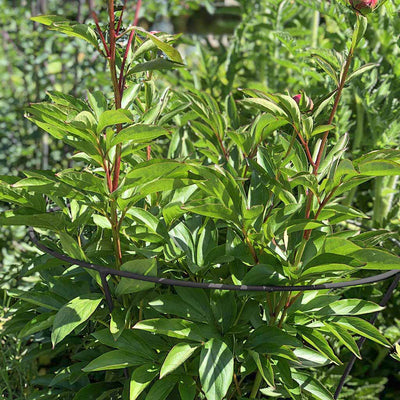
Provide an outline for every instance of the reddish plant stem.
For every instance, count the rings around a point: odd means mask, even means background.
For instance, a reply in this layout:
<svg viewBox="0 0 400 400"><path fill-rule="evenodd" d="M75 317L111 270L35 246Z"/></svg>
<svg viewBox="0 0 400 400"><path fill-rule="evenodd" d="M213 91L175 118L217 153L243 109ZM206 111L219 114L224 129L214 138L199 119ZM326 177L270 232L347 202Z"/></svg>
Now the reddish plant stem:
<svg viewBox="0 0 400 400"><path fill-rule="evenodd" d="M107 162L104 157L103 162L103 168L106 174L107 184L108 188L111 193L112 190L112 182L110 173L109 169L107 165Z"/></svg>
<svg viewBox="0 0 400 400"><path fill-rule="evenodd" d="M109 0L109 10L110 28L109 32L110 38L110 54L109 61L110 69L114 92L115 108L116 110L121 108L121 93L118 79L117 75L116 62L116 36L115 25L114 4L114 0ZM114 163L113 174L112 191L116 190L118 186L119 181L121 158L121 145L118 145L116 149L115 161ZM119 124L116 129L118 134L123 127Z"/></svg>
<svg viewBox="0 0 400 400"><path fill-rule="evenodd" d="M343 71L342 76L337 92L332 110L328 121L328 125L331 125L335 116L341 97L348 73L350 67L354 52L354 48L351 47L347 58L345 66ZM322 140L314 167L314 172L313 170L314 175L317 175L319 167L321 162L324 149L326 145L327 139L329 134L329 130L324 133Z"/></svg>
<svg viewBox="0 0 400 400"><path fill-rule="evenodd" d="M320 205L314 217L316 219L318 218L321 212L326 205L332 197L334 193L335 193L339 186L339 185L335 187L334 187L330 193L326 196Z"/></svg>
<svg viewBox="0 0 400 400"><path fill-rule="evenodd" d="M115 19L114 14L110 12L110 65L115 96L115 108L120 110L122 100L125 78L124 76L126 60L131 46L134 35L134 30L131 32L122 62L119 79L118 80L115 62L116 44L117 36L114 25L115 23ZM114 191L118 188L121 165L121 144L118 144L116 148L115 161L114 165L112 190ZM139 12L141 4L141 0L139 0L136 8L134 24L137 24ZM123 127L119 125L117 127L117 135ZM109 0L110 7L114 0ZM114 11L113 4L112 5L112 11Z"/></svg>
<svg viewBox="0 0 400 400"><path fill-rule="evenodd" d="M132 45L133 39L136 33L134 29L133 29L130 34L128 41L122 61L121 66L119 81L120 92L123 93L125 80L124 77L124 71L129 51ZM142 0L138 0L137 4L136 5L135 15L133 23L133 26L136 26L138 22L139 14L142 2ZM120 22L122 18L122 14L121 17Z"/></svg>
<svg viewBox="0 0 400 400"><path fill-rule="evenodd" d="M255 249L249 238L247 233L244 227L242 229L242 233L243 233L245 241L250 250L252 257L255 263L256 264L260 263L259 262L257 254Z"/></svg>
<svg viewBox="0 0 400 400"><path fill-rule="evenodd" d="M305 141L305 140L299 131L294 126L295 131L301 142L306 152L307 157L310 163L314 168L315 166L315 164L312 158L312 156L308 145L308 141Z"/></svg>
<svg viewBox="0 0 400 400"><path fill-rule="evenodd" d="M120 30L123 18L123 15L126 8L127 0L125 0L124 3L119 20L117 26L116 31L117 36Z"/></svg>
<svg viewBox="0 0 400 400"><path fill-rule="evenodd" d="M353 56L354 52L354 48L353 45L350 49L343 71L340 82L338 87L333 107L332 108L328 122L328 125L331 125L335 117L342 93L344 87ZM329 134L329 130L324 133L314 166L313 167L313 174L317 176L320 164L321 164L322 158ZM313 192L308 190L307 199L306 210L305 214L307 219L310 218L313 196ZM311 230L305 230L303 237L306 241L311 237ZM322 211L321 204L318 210ZM324 206L327 204L325 202Z"/></svg>
<svg viewBox="0 0 400 400"><path fill-rule="evenodd" d="M109 46L109 64L110 70L114 93L115 107L116 110L121 108L121 94L117 77L116 60L116 51L117 53L116 43L117 37L115 29L115 15L114 0L108 0L108 6L110 27L109 30L110 41ZM113 242L115 251L116 263L118 269L122 263L122 256L120 234L120 222L118 219L118 213L115 199L111 199L110 209L111 217ZM110 193L114 192L118 186L121 163L121 144L117 146L113 171L113 178ZM117 134L121 131L122 127L120 123L116 128Z"/></svg>
<svg viewBox="0 0 400 400"><path fill-rule="evenodd" d="M148 162L151 158L151 145L148 145L147 148L147 160Z"/></svg>
<svg viewBox="0 0 400 400"><path fill-rule="evenodd" d="M98 18L96 13L92 9L91 13L95 23L97 29L106 52L107 57L110 57L110 51L108 47L102 31L100 27Z"/></svg>
<svg viewBox="0 0 400 400"><path fill-rule="evenodd" d="M110 26L109 30L110 40L110 51L109 62L112 81L114 90L115 108L117 109L121 108L121 94L119 88L116 67L116 36L115 25L114 4L114 0L109 0L109 10Z"/></svg>

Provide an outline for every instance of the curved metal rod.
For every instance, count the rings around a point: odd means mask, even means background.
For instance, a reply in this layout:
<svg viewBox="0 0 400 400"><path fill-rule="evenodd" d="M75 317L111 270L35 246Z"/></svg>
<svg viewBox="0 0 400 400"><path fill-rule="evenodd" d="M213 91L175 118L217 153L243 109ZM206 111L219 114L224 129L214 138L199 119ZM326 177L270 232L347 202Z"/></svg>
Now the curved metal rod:
<svg viewBox="0 0 400 400"><path fill-rule="evenodd" d="M352 356L346 367L340 380L334 395L334 400L338 399L341 392L344 386L345 382L351 371L356 361L356 356L352 354ZM398 272L392 282L389 286L385 294L379 304L382 307L386 306L390 299L394 291L398 285L400 280L400 272ZM357 345L360 352L367 338L366 337L362 337L358 340ZM372 316L369 322L374 326L380 311L376 311Z"/></svg>
<svg viewBox="0 0 400 400"><path fill-rule="evenodd" d="M286 286L264 285L255 286L249 285L239 285L199 282L195 282L141 275L132 272L117 270L107 267L90 263L69 257L69 256L62 254L47 247L38 240L32 227L29 227L29 235L31 240L38 248L54 257L71 264L98 271L103 276L113 275L137 280L172 286L178 286L194 288L213 289L236 291L278 292L299 291L307 291L329 289L335 289L363 285L367 285L383 281L392 277L399 273L399 270L392 270L366 278L358 279L349 281L310 285Z"/></svg>

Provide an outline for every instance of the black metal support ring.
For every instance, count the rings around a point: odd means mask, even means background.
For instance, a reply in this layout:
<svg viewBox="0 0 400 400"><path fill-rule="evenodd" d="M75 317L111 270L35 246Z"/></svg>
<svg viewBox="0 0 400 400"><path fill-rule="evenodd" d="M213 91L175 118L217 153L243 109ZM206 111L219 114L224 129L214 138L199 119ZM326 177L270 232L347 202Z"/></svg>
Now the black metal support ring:
<svg viewBox="0 0 400 400"><path fill-rule="evenodd" d="M49 248L40 242L36 236L33 228L29 227L29 235L31 240L38 248L54 257L73 265L78 265L85 268L95 270L106 276L111 275L160 284L172 286L178 286L194 288L213 289L236 291L278 292L299 291L306 291L330 289L337 289L341 288L373 284L391 278L400 272L399 270L391 270L374 276L348 281L309 285L294 285L290 286L266 285L239 285L199 282L195 282L173 279L142 275L127 271L118 270L103 266L90 263L76 259L60 253Z"/></svg>

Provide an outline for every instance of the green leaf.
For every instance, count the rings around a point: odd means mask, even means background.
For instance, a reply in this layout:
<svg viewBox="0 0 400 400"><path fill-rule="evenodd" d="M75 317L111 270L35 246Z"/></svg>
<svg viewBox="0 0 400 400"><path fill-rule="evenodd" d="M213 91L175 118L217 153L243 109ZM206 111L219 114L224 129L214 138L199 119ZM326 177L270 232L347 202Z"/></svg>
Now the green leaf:
<svg viewBox="0 0 400 400"><path fill-rule="evenodd" d="M77 241L65 232L61 232L57 235L59 235L61 243L61 245L63 249L70 257L81 260L87 260L87 259L81 247L79 246Z"/></svg>
<svg viewBox="0 0 400 400"><path fill-rule="evenodd" d="M287 115L290 115L291 117L292 122L295 126L300 127L301 118L301 114L299 106L295 100L291 97L287 95L278 94L274 94L276 95L273 95L273 99L277 99L279 105L286 111Z"/></svg>
<svg viewBox="0 0 400 400"><path fill-rule="evenodd" d="M92 217L94 224L102 229L112 229L112 226L109 220L109 219L104 216L97 214L93 214Z"/></svg>
<svg viewBox="0 0 400 400"><path fill-rule="evenodd" d="M161 368L160 375L160 379L161 379L168 374L176 369L186 361L194 352L198 347L198 345L194 345L189 343L179 343L174 346L168 354Z"/></svg>
<svg viewBox="0 0 400 400"><path fill-rule="evenodd" d="M246 274L242 280L242 284L249 285L284 285L288 280L284 275L283 270L280 266L272 265L261 264L257 264L250 269Z"/></svg>
<svg viewBox="0 0 400 400"><path fill-rule="evenodd" d="M227 345L219 339L214 338L205 343L200 355L199 375L202 388L206 396L207 400L222 400L225 396L229 388L233 378L233 369L234 363L233 356Z"/></svg>
<svg viewBox="0 0 400 400"><path fill-rule="evenodd" d="M333 125L321 125L314 128L311 134L311 137L313 137L321 133L324 133L331 130L335 128L335 126Z"/></svg>
<svg viewBox="0 0 400 400"><path fill-rule="evenodd" d="M115 307L112 312L111 314L110 325L110 331L113 336L115 340L117 340L121 334L122 334L125 328L125 322L126 312L123 308L119 307Z"/></svg>
<svg viewBox="0 0 400 400"><path fill-rule="evenodd" d="M165 400L173 389L176 384L178 380L178 376L167 376L166 378L156 381L152 386L149 392L145 398L145 400Z"/></svg>
<svg viewBox="0 0 400 400"><path fill-rule="evenodd" d="M121 266L121 270L139 274L142 275L157 276L157 264L156 259L142 259L132 260L125 263ZM125 294L134 293L150 289L154 287L154 283L136 280L122 277L120 282L119 282L115 292L118 297Z"/></svg>
<svg viewBox="0 0 400 400"><path fill-rule="evenodd" d="M50 90L52 91L47 91L47 94L51 99L54 103L71 108L72 108L78 112L85 111L89 111L89 108L86 103L82 100L71 95L66 94L58 91Z"/></svg>
<svg viewBox="0 0 400 400"><path fill-rule="evenodd" d="M178 387L181 400L195 400L196 392L197 392L196 381L192 378L185 376L180 378L179 385Z"/></svg>
<svg viewBox="0 0 400 400"><path fill-rule="evenodd" d="M93 94L88 91L87 94L89 103L96 116L96 117L98 121L100 117L108 108L107 103L107 101L104 95L101 91L97 91L93 92Z"/></svg>
<svg viewBox="0 0 400 400"><path fill-rule="evenodd" d="M62 307L57 313L54 320L51 338L53 347L62 340L78 326L89 318L99 305L103 298L101 294L91 293L90 294L82 295L75 298Z"/></svg>
<svg viewBox="0 0 400 400"><path fill-rule="evenodd" d="M204 312L200 312L194 307L181 299L179 296L170 294L166 294L157 296L157 298L148 303L150 306L159 312L165 314L169 314L194 321L204 322L207 318L204 314Z"/></svg>
<svg viewBox="0 0 400 400"><path fill-rule="evenodd" d="M254 106L264 111L266 111L276 116L287 118L287 115L283 109L271 101L266 99L260 98L247 98L249 99L244 99L240 101L240 103L251 106Z"/></svg>
<svg viewBox="0 0 400 400"><path fill-rule="evenodd" d="M35 291L32 290L28 292L20 290L14 289L12 290L8 290L7 293L10 297L15 297L32 304L52 310L58 311L65 303L65 299L55 293Z"/></svg>
<svg viewBox="0 0 400 400"><path fill-rule="evenodd" d="M304 373L299 372L295 371L292 373L292 377L300 386L302 390L312 395L315 399L320 400L333 400L332 394L318 381L314 378Z"/></svg>
<svg viewBox="0 0 400 400"><path fill-rule="evenodd" d="M5 216L0 217L0 226L11 226L15 225L30 226L38 228L47 229L54 231L61 231L65 226L65 222L63 214L60 212L56 212L40 214L31 214L25 215L15 214L11 212L4 213Z"/></svg>
<svg viewBox="0 0 400 400"><path fill-rule="evenodd" d="M209 314L211 314L211 310L209 302L209 298L207 293L204 289L199 289L180 287L175 287L175 290L180 298L186 303L194 310L194 312L203 317L202 321L211 323L213 317Z"/></svg>
<svg viewBox="0 0 400 400"><path fill-rule="evenodd" d="M293 351L299 362L302 366L307 367L319 367L324 366L330 364L330 360L326 357L322 355L318 352L307 347L297 348Z"/></svg>
<svg viewBox="0 0 400 400"><path fill-rule="evenodd" d="M276 130L285 125L289 122L283 118L277 118L269 114L264 114L257 118L256 118L252 126L252 134L254 139L253 143L259 143L266 139L270 135Z"/></svg>
<svg viewBox="0 0 400 400"><path fill-rule="evenodd" d="M41 186L49 185L54 184L55 181L47 178L48 177L44 177L40 176L41 177L34 177L21 179L21 180L17 182L12 185L12 188L27 188Z"/></svg>
<svg viewBox="0 0 400 400"><path fill-rule="evenodd" d="M139 93L142 86L141 82L138 84L133 84L125 90L123 96L121 104L122 109L127 109L134 101L137 97Z"/></svg>
<svg viewBox="0 0 400 400"><path fill-rule="evenodd" d="M249 353L255 362L257 366L258 370L261 374L265 382L270 386L275 386L274 379L274 373L270 361L262 356L258 353L254 351L250 350L249 349Z"/></svg>
<svg viewBox="0 0 400 400"><path fill-rule="evenodd" d="M140 28L136 27L134 29L139 30L148 37L149 37L152 42L161 50L174 62L176 62L182 64L183 60L178 50L177 50L173 47L156 36Z"/></svg>
<svg viewBox="0 0 400 400"><path fill-rule="evenodd" d="M328 276L340 274L346 271L352 271L355 267L350 266L345 264L334 263L330 264L323 264L315 266L306 266L301 273L301 278L308 280L312 277L320 278L323 273L325 277Z"/></svg>
<svg viewBox="0 0 400 400"><path fill-rule="evenodd" d="M390 347L390 343L388 341L379 331L379 330L370 323L360 318L354 317L337 317L332 319L332 321L342 326L348 330L365 337L378 343L386 347Z"/></svg>
<svg viewBox="0 0 400 400"><path fill-rule="evenodd" d="M340 360L337 357L327 341L321 333L314 329L306 327L301 327L297 326L297 329L304 340L310 344L322 354L331 360L338 365L342 364Z"/></svg>
<svg viewBox="0 0 400 400"><path fill-rule="evenodd" d="M182 209L196 214L203 215L209 217L239 224L238 215L232 210L222 204L221 205L217 199L207 198L206 199L197 201L190 202L189 204L182 206Z"/></svg>
<svg viewBox="0 0 400 400"><path fill-rule="evenodd" d="M155 318L138 322L134 327L134 329L144 330L150 332L161 334L180 339L188 339L199 342L204 342L204 337L197 324L191 321L180 319L173 318L169 319L163 318Z"/></svg>
<svg viewBox="0 0 400 400"><path fill-rule="evenodd" d="M73 400L99 400L102 396L106 395L108 399L112 397L106 394L115 390L113 389L120 387L120 384L116 382L96 382L98 383L93 383L86 386L81 389L77 392L73 398Z"/></svg>
<svg viewBox="0 0 400 400"><path fill-rule="evenodd" d="M338 324L336 324L332 322L326 323L328 322L324 322L324 324L327 330L331 333L346 347L355 355L360 359L361 359L361 357L359 349L357 344L354 339L345 328Z"/></svg>
<svg viewBox="0 0 400 400"><path fill-rule="evenodd" d="M353 79L363 74L364 73L369 71L380 66L380 64L376 63L369 63L365 64L347 76L346 83L347 84Z"/></svg>
<svg viewBox="0 0 400 400"><path fill-rule="evenodd" d="M72 21L68 20L61 16L57 15L42 15L40 16L32 17L31 20L42 24L48 26L50 30L58 31L67 35L77 37L83 39L91 44L98 49L98 42L96 33L89 26L82 24L78 24Z"/></svg>
<svg viewBox="0 0 400 400"><path fill-rule="evenodd" d="M394 161L388 160L371 160L373 161L368 161L360 163L359 162L357 166L359 171L361 175L366 176L370 176L374 177L379 176L393 176L400 175L400 164Z"/></svg>
<svg viewBox="0 0 400 400"><path fill-rule="evenodd" d="M142 332L135 331L130 329L124 329L120 336L116 339L110 331L109 329L104 329L95 331L92 335L101 343L109 347L115 348L123 351L137 355L147 360L147 362L152 361L156 357L156 353L150 348L151 344L149 345L147 341L143 338L145 337Z"/></svg>
<svg viewBox="0 0 400 400"><path fill-rule="evenodd" d="M151 381L157 376L158 372L158 368L152 364L145 364L135 369L132 373L131 378L129 385L129 400L136 400L146 387L150 385Z"/></svg>
<svg viewBox="0 0 400 400"><path fill-rule="evenodd" d="M382 311L384 308L372 302L363 300L355 299L341 299L330 304L326 306L317 312L316 311L316 315L358 315Z"/></svg>
<svg viewBox="0 0 400 400"><path fill-rule="evenodd" d="M93 372L98 371L120 369L132 366L142 365L145 360L141 356L121 350L113 350L101 355L90 362L83 370L85 372Z"/></svg>
<svg viewBox="0 0 400 400"><path fill-rule="evenodd" d="M133 371L130 381L130 385L129 400L136 400L143 391L152 381L157 375L159 370L157 367L152 364L144 364Z"/></svg>
<svg viewBox="0 0 400 400"><path fill-rule="evenodd" d="M315 61L322 70L323 70L330 76L337 86L339 86L339 81L337 71L337 67L336 63L332 63L333 60L331 60L324 56L320 54L312 54L312 56Z"/></svg>
<svg viewBox="0 0 400 400"><path fill-rule="evenodd" d="M51 327L53 323L55 317L53 313L52 314L46 313L42 313L44 314L40 314L29 321L19 333L17 337L21 339L23 338L44 330Z"/></svg>
<svg viewBox="0 0 400 400"><path fill-rule="evenodd" d="M136 124L123 129L112 139L111 143L111 147L112 147L120 143L124 143L128 142L135 143L147 143L159 137L164 135L168 135L168 131L158 126L154 125Z"/></svg>
<svg viewBox="0 0 400 400"><path fill-rule="evenodd" d="M385 270L400 269L400 257L396 255L391 254L385 251L374 248L366 248L364 249L357 250L350 254L354 258L366 264L362 269Z"/></svg>
<svg viewBox="0 0 400 400"><path fill-rule="evenodd" d="M120 109L116 110L108 110L102 113L99 118L99 122L97 128L97 133L100 133L108 126L126 123L132 123L133 121L131 113L127 110Z"/></svg>
<svg viewBox="0 0 400 400"><path fill-rule="evenodd" d="M190 172L191 169L197 172L197 167L181 162L170 160L154 159L149 161L143 162L135 166L135 168L126 175L126 182L124 187L128 188L150 183L151 182L163 179L171 181L175 178L180 179L189 178L192 174Z"/></svg>
<svg viewBox="0 0 400 400"><path fill-rule="evenodd" d="M170 70L185 67L185 64L180 62L176 62L169 60L165 58L157 58L152 60L137 64L132 68L131 68L127 74L127 76L135 73L147 71L160 70L166 70L164 69Z"/></svg>
<svg viewBox="0 0 400 400"><path fill-rule="evenodd" d="M367 18L359 13L357 13L357 21L355 29L353 33L351 48L354 50L357 46L360 41L363 37L365 33L367 28L368 22ZM365 7L364 11L368 9L366 8Z"/></svg>
<svg viewBox="0 0 400 400"><path fill-rule="evenodd" d="M286 231L289 233L297 232L299 231L310 230L326 226L325 224L319 221L303 219L300 219L296 220L292 220L280 227L274 234L278 235Z"/></svg>
<svg viewBox="0 0 400 400"><path fill-rule="evenodd" d="M289 334L278 328L273 326L263 325L252 332L249 337L246 343L246 347L253 349L260 353L271 353L283 346L297 347L301 347L301 342L294 336Z"/></svg>
<svg viewBox="0 0 400 400"><path fill-rule="evenodd" d="M67 169L55 175L59 178L60 182L61 181L84 193L91 192L100 194L104 194L107 192L105 179L97 176L92 173L84 171L80 172L72 169Z"/></svg>

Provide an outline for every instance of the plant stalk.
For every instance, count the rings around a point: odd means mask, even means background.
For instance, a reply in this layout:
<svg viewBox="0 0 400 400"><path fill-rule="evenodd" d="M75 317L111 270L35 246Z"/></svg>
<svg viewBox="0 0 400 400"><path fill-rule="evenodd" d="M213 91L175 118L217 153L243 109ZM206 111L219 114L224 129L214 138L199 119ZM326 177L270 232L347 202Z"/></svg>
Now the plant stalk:
<svg viewBox="0 0 400 400"><path fill-rule="evenodd" d="M115 27L115 17L114 0L108 0L109 21L110 25L109 30L109 65L113 87L115 104L115 108L116 110L121 108L121 104L122 98L117 74L116 59L116 43L117 37ZM122 257L120 233L120 225L118 219L118 214L115 200L112 200L111 205L112 232L116 261L116 265L118 270L122 263ZM110 192L114 191L118 188L121 163L121 144L118 144L116 150L115 159L113 169L113 173L112 186ZM117 134L121 131L122 127L119 123L116 128Z"/></svg>
<svg viewBox="0 0 400 400"><path fill-rule="evenodd" d="M333 106L327 124L331 125L333 121L336 114L337 110L342 94L350 67L354 53L356 45L356 41L355 39L358 34L358 29L354 29L352 41L348 55L343 70L337 90ZM324 133L317 155L313 168L313 174L317 176L324 152L329 134L329 130ZM311 218L310 217L312 204L313 195L313 191L308 191L307 197L307 201L305 213L307 219ZM303 235L304 239L308 240L311 235L312 230L306 230ZM321 207L319 211L322 211Z"/></svg>

